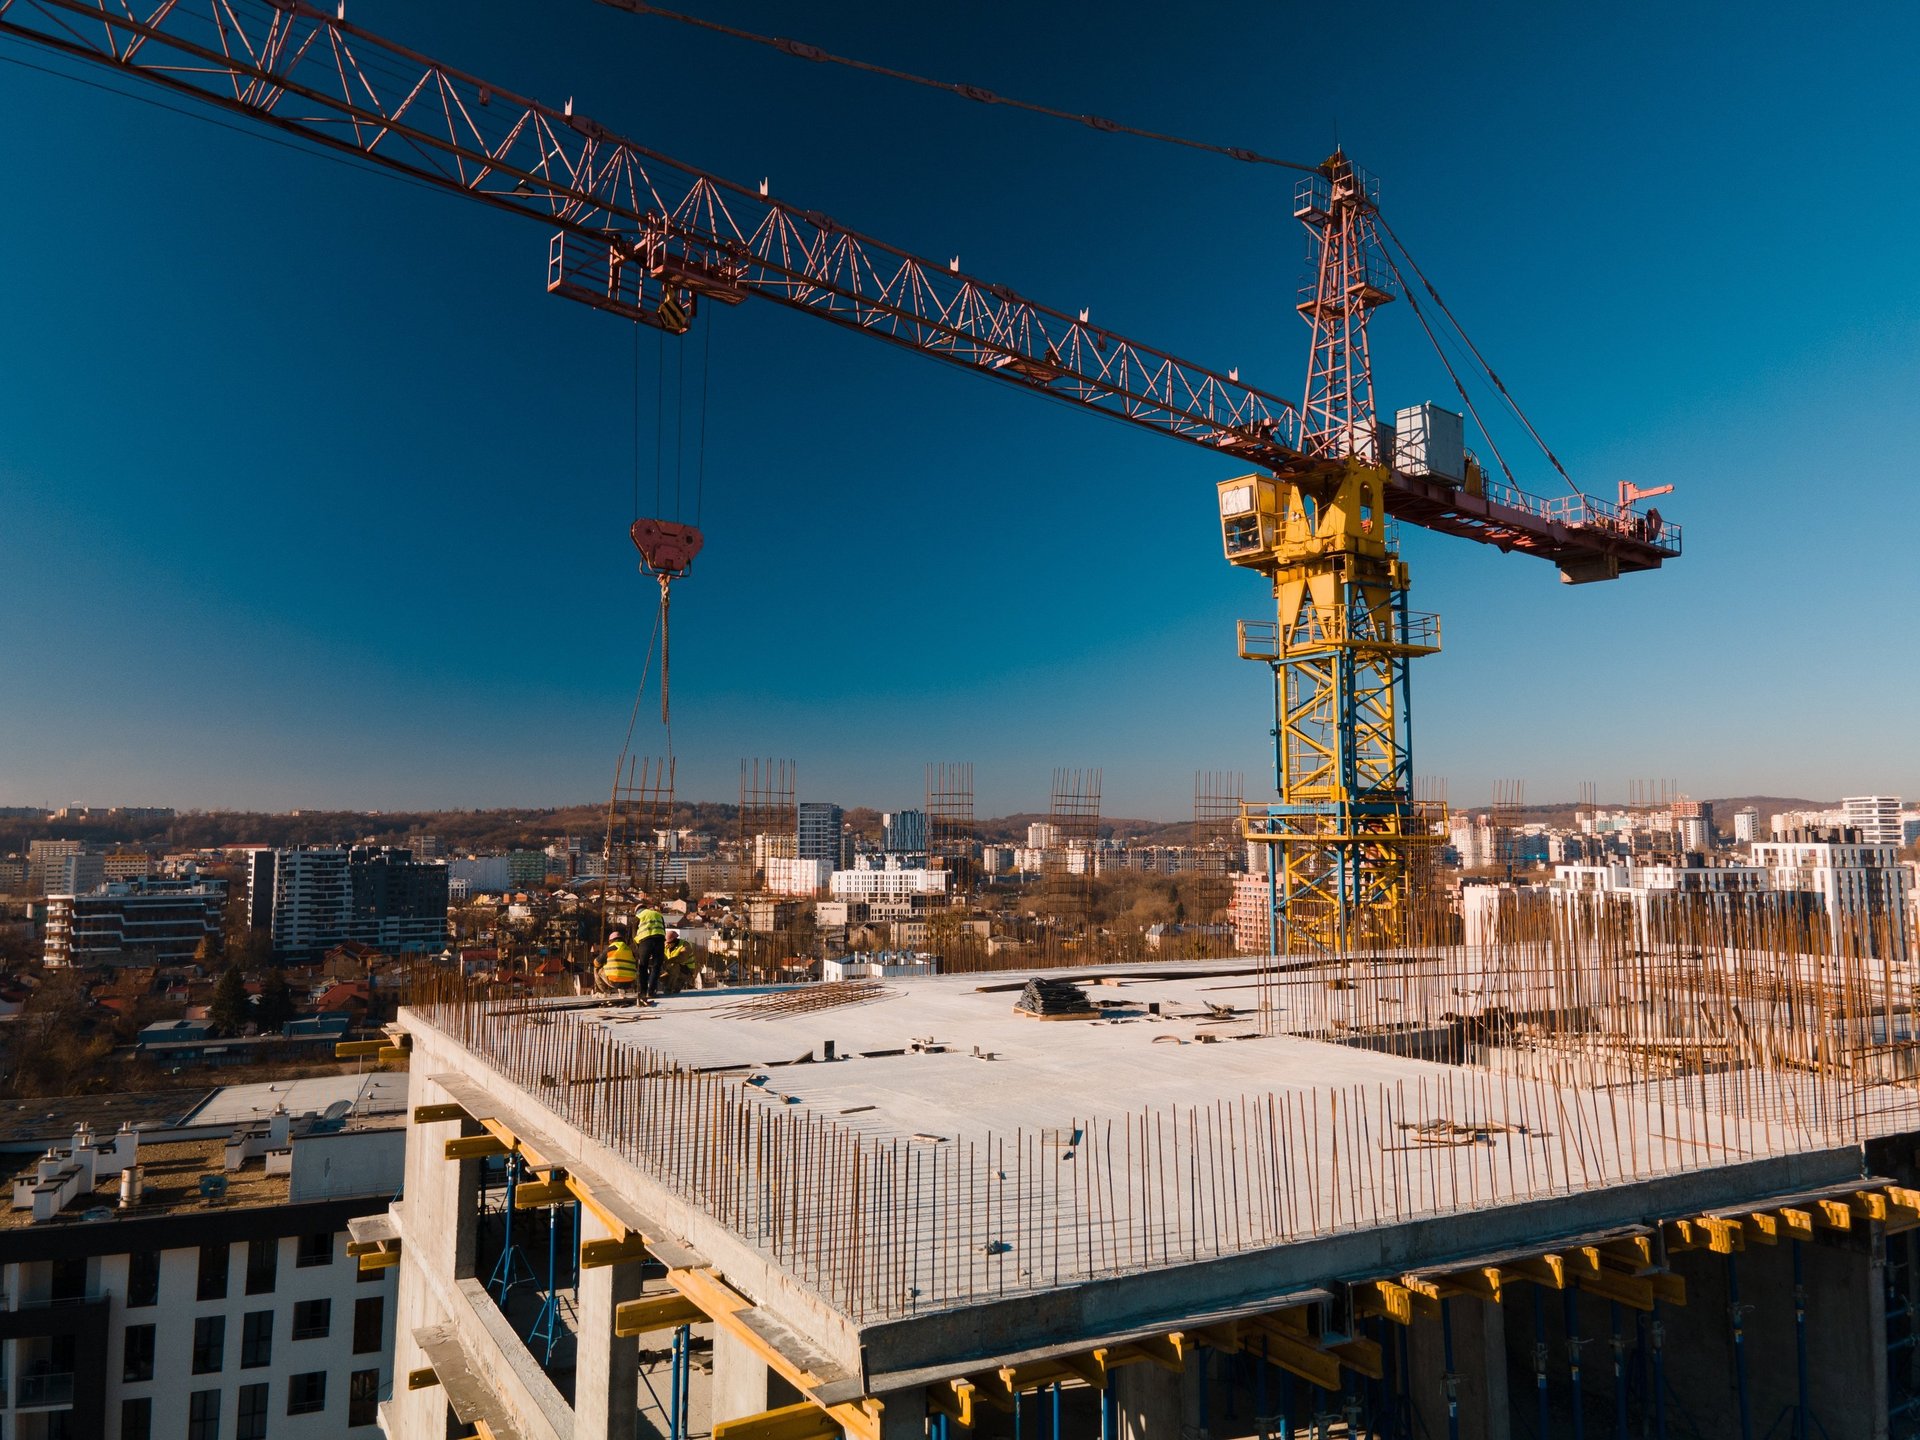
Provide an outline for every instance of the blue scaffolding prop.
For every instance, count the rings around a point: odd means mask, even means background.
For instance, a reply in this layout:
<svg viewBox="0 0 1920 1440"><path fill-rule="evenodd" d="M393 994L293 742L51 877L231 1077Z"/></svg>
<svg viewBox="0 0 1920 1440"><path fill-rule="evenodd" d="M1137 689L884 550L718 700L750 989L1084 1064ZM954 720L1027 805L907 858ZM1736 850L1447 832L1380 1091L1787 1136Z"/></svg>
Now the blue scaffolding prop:
<svg viewBox="0 0 1920 1440"><path fill-rule="evenodd" d="M548 1245L548 1266L545 1295L541 1308L527 1337L530 1349L537 1343L544 1343L543 1368L551 1368L555 1348L560 1338L566 1331L560 1320L559 1306L558 1235L561 1207L555 1206L547 1209ZM577 1200L568 1210L576 1245L579 1234L578 1206Z"/></svg>
<svg viewBox="0 0 1920 1440"><path fill-rule="evenodd" d="M531 1265L513 1240L513 1218L521 1161L517 1153L510 1153L506 1158L505 1168L506 1184L506 1202L503 1221L503 1248L487 1287L503 1312L512 1289L521 1284L532 1284L536 1278Z"/></svg>

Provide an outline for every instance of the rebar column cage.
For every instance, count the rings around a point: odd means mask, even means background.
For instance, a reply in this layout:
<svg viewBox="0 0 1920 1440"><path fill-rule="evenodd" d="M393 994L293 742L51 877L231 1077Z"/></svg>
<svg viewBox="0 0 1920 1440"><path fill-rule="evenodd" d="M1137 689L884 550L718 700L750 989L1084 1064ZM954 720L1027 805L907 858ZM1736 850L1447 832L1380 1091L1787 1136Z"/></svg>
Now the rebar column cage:
<svg viewBox="0 0 1920 1440"><path fill-rule="evenodd" d="M768 859L776 855L790 858L797 854L797 765L792 760L741 760L739 819L739 844L743 863L749 870L756 868L755 837L768 835Z"/></svg>
<svg viewBox="0 0 1920 1440"><path fill-rule="evenodd" d="M929 763L926 767L926 811L928 864L951 872L954 876L949 892L958 901L968 893L974 877L973 853L976 834L975 826L973 765L969 762L953 763Z"/></svg>
<svg viewBox="0 0 1920 1440"><path fill-rule="evenodd" d="M664 856L657 843L657 832L671 825L674 800L675 758L630 758L616 776L609 806L606 838L603 851L603 879L607 891L653 892L664 877Z"/></svg>
<svg viewBox="0 0 1920 1440"><path fill-rule="evenodd" d="M1096 863L1095 847L1099 833L1103 771L1059 768L1053 770L1049 811L1052 843L1042 849L1042 891L1045 905L1055 918L1072 928L1089 924Z"/></svg>

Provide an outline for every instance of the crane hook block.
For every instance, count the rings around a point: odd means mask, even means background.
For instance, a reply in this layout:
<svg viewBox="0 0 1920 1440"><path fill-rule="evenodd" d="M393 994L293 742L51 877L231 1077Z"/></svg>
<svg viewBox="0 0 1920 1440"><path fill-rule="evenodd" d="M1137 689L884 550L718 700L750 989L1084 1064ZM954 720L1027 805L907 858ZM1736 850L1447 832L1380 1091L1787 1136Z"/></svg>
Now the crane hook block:
<svg viewBox="0 0 1920 1440"><path fill-rule="evenodd" d="M674 579L686 576L704 543L702 532L696 527L657 519L641 518L631 523L630 536L641 556L643 567L648 574Z"/></svg>

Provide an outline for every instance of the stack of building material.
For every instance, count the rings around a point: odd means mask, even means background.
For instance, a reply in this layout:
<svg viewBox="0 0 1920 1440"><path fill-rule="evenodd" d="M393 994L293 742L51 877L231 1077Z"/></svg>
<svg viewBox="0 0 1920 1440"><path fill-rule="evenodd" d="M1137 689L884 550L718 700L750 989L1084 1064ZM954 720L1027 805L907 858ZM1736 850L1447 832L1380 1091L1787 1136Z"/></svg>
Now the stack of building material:
<svg viewBox="0 0 1920 1440"><path fill-rule="evenodd" d="M1091 1018L1098 1013L1079 986L1067 981L1036 978L1029 981L1014 1009L1015 1014L1039 1019L1054 1020Z"/></svg>

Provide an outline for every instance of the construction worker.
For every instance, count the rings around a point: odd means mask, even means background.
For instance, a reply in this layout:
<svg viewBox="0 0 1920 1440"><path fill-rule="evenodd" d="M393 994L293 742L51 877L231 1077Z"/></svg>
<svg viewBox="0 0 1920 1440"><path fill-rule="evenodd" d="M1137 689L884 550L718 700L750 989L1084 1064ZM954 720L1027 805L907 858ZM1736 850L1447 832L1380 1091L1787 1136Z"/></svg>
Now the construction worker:
<svg viewBox="0 0 1920 1440"><path fill-rule="evenodd" d="M664 972L667 988L675 993L691 987L695 970L692 948L682 941L677 930L667 930L665 937L664 960Z"/></svg>
<svg viewBox="0 0 1920 1440"><path fill-rule="evenodd" d="M665 920L663 914L649 901L636 917L635 925L639 962L638 995L640 1003L650 1003L658 993L665 954Z"/></svg>
<svg viewBox="0 0 1920 1440"><path fill-rule="evenodd" d="M623 994L630 994L639 977L639 967L633 947L628 942L622 929L616 926L608 932L608 943L605 955L595 977L595 992L617 997Z"/></svg>

